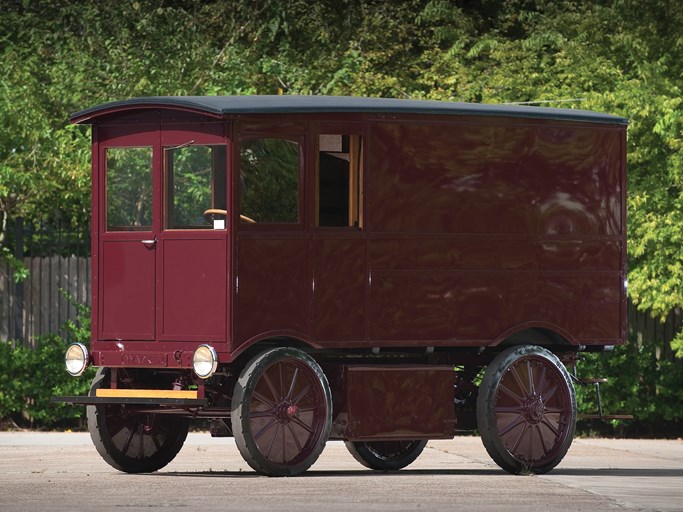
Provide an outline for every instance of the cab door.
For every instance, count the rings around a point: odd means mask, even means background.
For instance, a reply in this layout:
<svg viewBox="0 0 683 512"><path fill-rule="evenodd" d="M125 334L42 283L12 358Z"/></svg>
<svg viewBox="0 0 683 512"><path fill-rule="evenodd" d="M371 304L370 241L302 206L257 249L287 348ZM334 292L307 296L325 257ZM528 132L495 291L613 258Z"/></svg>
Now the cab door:
<svg viewBox="0 0 683 512"><path fill-rule="evenodd" d="M154 169L159 167L159 137L157 125L138 126L136 130L118 127L98 128L99 140L99 172L94 182L98 185L97 195L99 235L97 248L98 254L92 254L96 268L92 285L97 287L97 334L99 340L155 340L156 235L160 226L159 219L156 213L158 199L155 192L158 188Z"/></svg>
<svg viewBox="0 0 683 512"><path fill-rule="evenodd" d="M226 338L227 312L227 175L228 149L223 124L196 124L179 129L143 127L104 134L100 152L102 190L100 200L105 206L100 216L98 337L103 340L174 341L195 341L224 342Z"/></svg>
<svg viewBox="0 0 683 512"><path fill-rule="evenodd" d="M162 130L162 210L161 229L157 237L157 286L156 337L161 341L225 342L226 338L228 282L227 277L227 246L228 242L227 201L227 175L228 149L223 133L224 123L185 127L181 130Z"/></svg>

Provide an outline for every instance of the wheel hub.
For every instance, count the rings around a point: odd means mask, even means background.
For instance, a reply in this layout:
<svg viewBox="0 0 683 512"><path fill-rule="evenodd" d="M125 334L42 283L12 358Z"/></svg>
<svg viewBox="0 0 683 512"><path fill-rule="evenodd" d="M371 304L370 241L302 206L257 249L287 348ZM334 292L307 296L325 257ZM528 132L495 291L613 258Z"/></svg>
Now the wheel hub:
<svg viewBox="0 0 683 512"><path fill-rule="evenodd" d="M297 405L286 402L281 402L276 408L276 413L277 421L282 424L287 424L295 418L299 418L300 410Z"/></svg>
<svg viewBox="0 0 683 512"><path fill-rule="evenodd" d="M523 406L523 409L525 418L529 423L536 424L540 423L543 419L545 414L545 406L543 402L542 397L537 395L533 395L528 397Z"/></svg>
<svg viewBox="0 0 683 512"><path fill-rule="evenodd" d="M287 409L287 414L289 418L290 419L294 419L294 418L299 416L299 407L295 405L290 405Z"/></svg>

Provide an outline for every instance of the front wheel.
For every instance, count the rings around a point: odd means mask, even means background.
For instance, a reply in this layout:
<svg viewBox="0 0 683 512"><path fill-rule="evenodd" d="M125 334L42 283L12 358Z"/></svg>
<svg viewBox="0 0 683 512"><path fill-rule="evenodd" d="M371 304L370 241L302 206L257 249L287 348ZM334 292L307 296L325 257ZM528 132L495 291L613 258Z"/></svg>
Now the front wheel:
<svg viewBox="0 0 683 512"><path fill-rule="evenodd" d="M560 462L567 452L573 440L577 410L575 392L568 373L564 366L555 355L543 348L534 346L520 346L507 349L499 354L487 368L479 390L477 401L477 420L483 444L491 457L502 469L515 474L528 472L539 474L548 472Z"/></svg>
<svg viewBox="0 0 683 512"><path fill-rule="evenodd" d="M297 349L282 347L267 351L254 358L242 371L236 384L233 395L232 425L236 444L245 461L257 472L270 476L291 476L304 472L315 462L322 451L329 436L332 422L332 400L328 381L318 364L308 355Z"/></svg>
<svg viewBox="0 0 683 512"><path fill-rule="evenodd" d="M364 466L370 469L384 471L392 471L399 470L414 462L421 453L427 444L427 440L401 440L397 441L344 442L347 448L354 458Z"/></svg>
<svg viewBox="0 0 683 512"><path fill-rule="evenodd" d="M173 460L182 447L189 430L189 419L171 415L144 413L136 413L134 409L116 404L87 406L87 416L88 428L93 442L98 452L106 462L119 471L134 473L154 472L165 466ZM95 396L97 389L109 387L109 369L99 368L90 389L90 396Z"/></svg>

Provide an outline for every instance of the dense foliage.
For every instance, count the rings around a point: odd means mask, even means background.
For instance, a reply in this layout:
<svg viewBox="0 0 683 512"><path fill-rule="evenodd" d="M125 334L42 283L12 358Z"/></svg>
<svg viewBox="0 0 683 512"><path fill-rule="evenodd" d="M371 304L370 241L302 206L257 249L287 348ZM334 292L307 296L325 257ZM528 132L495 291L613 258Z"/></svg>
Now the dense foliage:
<svg viewBox="0 0 683 512"><path fill-rule="evenodd" d="M68 340L55 334L40 337L36 350L24 345L0 342L0 426L9 427L54 428L82 428L84 424L84 409L79 406L51 402L51 396L82 396L88 393L90 383L94 377L94 369L90 368L79 378L71 377L64 369L64 356L68 343L76 341L88 344L90 336L90 309L78 304L78 321L68 321L64 327Z"/></svg>
<svg viewBox="0 0 683 512"><path fill-rule="evenodd" d="M587 354L577 367L579 377L609 377L609 382L601 385L600 394L604 414L633 414L633 420L581 420L578 424L578 433L587 434L596 433L606 435L656 437L654 436L680 437L683 414L683 365L678 361L672 361L658 357L655 344L639 344L633 339L629 344L615 348L614 353L598 354ZM598 407L595 389L591 383L586 385L575 385L580 414L598 414Z"/></svg>
<svg viewBox="0 0 683 512"><path fill-rule="evenodd" d="M78 227L87 222L89 206L89 132L67 124L67 113L107 101L145 95L282 94L359 95L494 103L514 102L587 109L621 115L630 119L628 146L629 186L629 294L637 305L661 318L683 305L683 57L683 4L675 0L597 0L590 2L543 0L408 0L403 2L359 0L279 1L124 0L117 2L50 0L4 0L0 28L0 247L9 221L20 216L37 225L59 222ZM622 352L612 359L639 364L647 359ZM683 333L673 343L683 356ZM682 417L680 396L674 406ZM662 383L654 397L666 392ZM652 352L651 345L637 349Z"/></svg>

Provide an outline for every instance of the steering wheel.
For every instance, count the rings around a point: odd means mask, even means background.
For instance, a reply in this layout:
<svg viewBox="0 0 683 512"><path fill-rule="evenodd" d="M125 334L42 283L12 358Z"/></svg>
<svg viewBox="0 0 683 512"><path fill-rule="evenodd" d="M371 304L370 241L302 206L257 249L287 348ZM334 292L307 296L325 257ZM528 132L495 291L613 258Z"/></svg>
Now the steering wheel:
<svg viewBox="0 0 683 512"><path fill-rule="evenodd" d="M227 216L227 210L211 208L204 211L204 217L207 222L213 223L214 219L219 215L223 216ZM244 215L240 215L240 220L241 220L247 223L256 223L256 221Z"/></svg>
<svg viewBox="0 0 683 512"><path fill-rule="evenodd" d="M210 208L206 210L205 210L203 214L204 217L207 222L212 223L216 218L216 216L227 216L227 210L221 209Z"/></svg>

